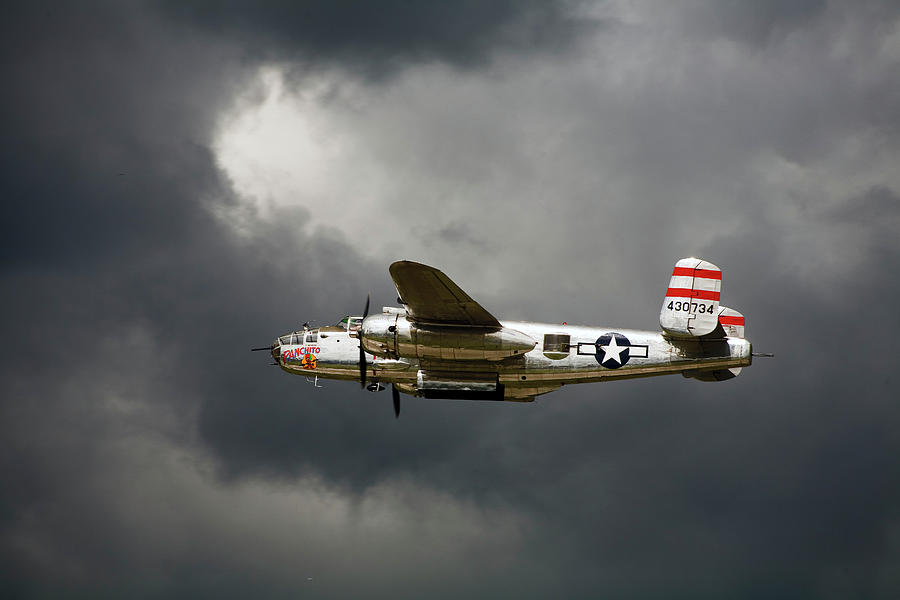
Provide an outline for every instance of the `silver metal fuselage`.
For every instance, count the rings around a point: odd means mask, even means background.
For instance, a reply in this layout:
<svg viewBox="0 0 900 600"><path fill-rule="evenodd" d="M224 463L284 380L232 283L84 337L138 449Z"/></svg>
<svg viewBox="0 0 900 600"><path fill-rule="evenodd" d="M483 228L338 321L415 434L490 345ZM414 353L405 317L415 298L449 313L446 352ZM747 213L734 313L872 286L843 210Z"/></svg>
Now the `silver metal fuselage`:
<svg viewBox="0 0 900 600"><path fill-rule="evenodd" d="M683 339L666 336L659 332L527 322L501 321L502 328L478 330L470 327L434 326L412 322L398 309L386 309L386 313L368 316L362 325L362 339L367 358L367 380L395 384L405 393L419 395L444 387L457 390L498 389L499 399L529 401L537 395L553 391L566 384L582 383L680 373L700 380L713 380L751 364L751 344L743 338ZM359 380L359 333L337 327L324 327L281 337L272 347L272 355L284 371L304 376L342 380Z"/></svg>

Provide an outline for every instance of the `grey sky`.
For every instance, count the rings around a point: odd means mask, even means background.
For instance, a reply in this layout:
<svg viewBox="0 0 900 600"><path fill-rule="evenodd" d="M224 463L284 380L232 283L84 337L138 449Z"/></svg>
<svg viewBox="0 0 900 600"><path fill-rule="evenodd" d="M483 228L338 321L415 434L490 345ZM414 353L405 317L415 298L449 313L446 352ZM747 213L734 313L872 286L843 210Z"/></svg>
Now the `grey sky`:
<svg viewBox="0 0 900 600"><path fill-rule="evenodd" d="M3 290L2 403L0 407L0 585L10 597L144 597L461 597L895 597L900 589L900 497L896 354L900 206L900 11L891 3L623 2L392 4L243 2L22 4L3 19ZM755 348L777 353L728 383L707 384L675 377L567 388L528 405L409 400L395 422L388 398L332 381L319 391L246 351L309 319L327 322L395 297L386 267L399 257L435 263L496 315L518 318L653 328L671 263L696 253L724 269L723 302L744 312Z"/></svg>

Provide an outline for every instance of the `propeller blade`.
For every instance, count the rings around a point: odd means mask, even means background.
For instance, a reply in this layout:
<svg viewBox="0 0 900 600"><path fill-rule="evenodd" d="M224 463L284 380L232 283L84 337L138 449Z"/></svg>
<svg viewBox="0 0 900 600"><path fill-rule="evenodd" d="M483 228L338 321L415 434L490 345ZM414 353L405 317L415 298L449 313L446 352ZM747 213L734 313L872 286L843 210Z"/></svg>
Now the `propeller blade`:
<svg viewBox="0 0 900 600"><path fill-rule="evenodd" d="M361 322L359 331L357 333L357 337L359 341L359 353L360 376L361 388L365 389L367 368L366 361L365 350L363 346L363 337L362 324ZM370 303L370 295L367 295L367 299L363 315L363 323L368 314Z"/></svg>
<svg viewBox="0 0 900 600"><path fill-rule="evenodd" d="M399 391L396 386L392 383L392 393L393 403L395 418L399 418L400 410L400 395Z"/></svg>
<svg viewBox="0 0 900 600"><path fill-rule="evenodd" d="M362 341L360 340L359 352L359 356L360 378L361 388L365 388L366 380L366 373L367 367L366 360L365 351L362 345Z"/></svg>

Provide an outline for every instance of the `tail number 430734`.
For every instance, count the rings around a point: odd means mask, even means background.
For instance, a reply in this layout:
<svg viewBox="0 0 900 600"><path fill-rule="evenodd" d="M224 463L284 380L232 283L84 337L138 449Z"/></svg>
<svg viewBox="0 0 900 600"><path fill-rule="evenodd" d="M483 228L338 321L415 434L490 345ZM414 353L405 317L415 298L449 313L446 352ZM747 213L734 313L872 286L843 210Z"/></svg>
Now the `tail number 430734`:
<svg viewBox="0 0 900 600"><path fill-rule="evenodd" d="M706 304L687 301L670 301L667 307L668 310L706 314L712 314L714 311L714 304Z"/></svg>

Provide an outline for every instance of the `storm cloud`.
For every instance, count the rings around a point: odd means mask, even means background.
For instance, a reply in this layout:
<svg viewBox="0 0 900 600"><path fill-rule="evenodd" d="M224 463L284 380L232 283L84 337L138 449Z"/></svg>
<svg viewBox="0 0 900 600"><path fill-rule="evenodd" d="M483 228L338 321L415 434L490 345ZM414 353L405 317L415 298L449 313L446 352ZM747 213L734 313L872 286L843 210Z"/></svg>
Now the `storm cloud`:
<svg viewBox="0 0 900 600"><path fill-rule="evenodd" d="M889 2L728 2L264 3L29 3L7 9L2 28L3 331L0 454L0 585L9 597L104 596L565 597L895 597L900 588L900 451L896 336L900 287L900 11ZM400 257L435 264L500 317L653 329L671 264L694 253L723 267L723 302L744 312L756 350L775 352L729 382L707 384L675 377L569 387L527 405L405 399L403 418L394 421L388 397L335 381L318 390L246 351L308 320L326 323L395 297L386 266Z"/></svg>

